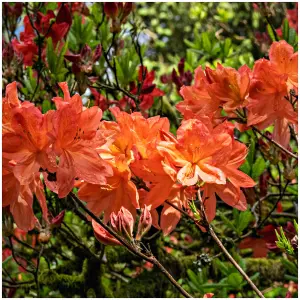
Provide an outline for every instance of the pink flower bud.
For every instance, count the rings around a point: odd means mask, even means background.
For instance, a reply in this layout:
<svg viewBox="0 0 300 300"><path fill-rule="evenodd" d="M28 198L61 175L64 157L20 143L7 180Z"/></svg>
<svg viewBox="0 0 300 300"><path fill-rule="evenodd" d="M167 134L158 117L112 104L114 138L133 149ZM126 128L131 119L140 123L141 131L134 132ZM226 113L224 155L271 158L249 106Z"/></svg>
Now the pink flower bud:
<svg viewBox="0 0 300 300"><path fill-rule="evenodd" d="M91 54L91 49L86 43L85 46L82 48L81 52L80 56L81 54L81 59L86 60L88 60L90 58Z"/></svg>
<svg viewBox="0 0 300 300"><path fill-rule="evenodd" d="M136 237L136 240L140 240L150 229L152 224L152 217L150 212L146 205L145 205L139 220L138 229Z"/></svg>
<svg viewBox="0 0 300 300"><path fill-rule="evenodd" d="M65 213L65 210L62 211L55 217L51 220L51 223L52 227L59 227L63 221Z"/></svg>
<svg viewBox="0 0 300 300"><path fill-rule="evenodd" d="M94 232L94 234L97 240L106 245L113 245L111 246L117 245L121 245L121 243L116 239L106 230L99 224L96 221L92 220L92 224Z"/></svg>
<svg viewBox="0 0 300 300"><path fill-rule="evenodd" d="M95 49L93 57L93 62L99 61L97 60L101 57L102 53L102 47L100 43L99 45L97 45L96 49Z"/></svg>
<svg viewBox="0 0 300 300"><path fill-rule="evenodd" d="M119 235L124 236L130 239L132 239L133 230L134 222L132 215L126 208L122 207L118 213L118 216L114 213L111 214L110 220L111 226Z"/></svg>

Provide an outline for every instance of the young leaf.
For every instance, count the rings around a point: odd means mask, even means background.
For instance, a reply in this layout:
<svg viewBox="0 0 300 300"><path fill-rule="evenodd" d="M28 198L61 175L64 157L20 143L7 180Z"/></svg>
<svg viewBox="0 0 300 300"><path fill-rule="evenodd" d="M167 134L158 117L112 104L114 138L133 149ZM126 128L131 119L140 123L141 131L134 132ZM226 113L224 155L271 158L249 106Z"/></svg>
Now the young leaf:
<svg viewBox="0 0 300 300"><path fill-rule="evenodd" d="M263 173L266 168L266 164L264 160L260 155L256 160L252 168L252 178L255 180Z"/></svg>
<svg viewBox="0 0 300 300"><path fill-rule="evenodd" d="M204 32L203 31L202 36L203 47L206 52L210 52L212 48L212 46L209 36L207 32Z"/></svg>

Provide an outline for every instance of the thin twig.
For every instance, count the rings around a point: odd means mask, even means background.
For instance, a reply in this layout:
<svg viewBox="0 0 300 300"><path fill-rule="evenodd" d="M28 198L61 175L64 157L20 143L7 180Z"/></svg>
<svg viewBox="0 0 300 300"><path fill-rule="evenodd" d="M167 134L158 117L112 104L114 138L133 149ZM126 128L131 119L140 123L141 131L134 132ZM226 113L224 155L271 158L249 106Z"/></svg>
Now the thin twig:
<svg viewBox="0 0 300 300"><path fill-rule="evenodd" d="M159 269L168 279L173 285L181 294L187 298L192 298L192 296L183 289L172 276L161 264L153 255L152 253L147 253L147 255L146 255L142 253L134 246L128 242L120 236L113 230L107 225L105 224L95 215L79 200L75 194L71 192L70 195L74 202L74 204L82 209L93 219L101 226L106 230L124 246L132 253L149 262L152 263L159 268Z"/></svg>
<svg viewBox="0 0 300 300"><path fill-rule="evenodd" d="M289 182L290 181L287 181L284 187L280 197L278 199L271 210L268 214L261 222L256 228L258 229L264 224L274 211L276 209L277 205L282 199Z"/></svg>
<svg viewBox="0 0 300 300"><path fill-rule="evenodd" d="M298 160L298 156L288 150L282 146L274 140L263 133L255 127L253 126L251 126L252 130L257 132L258 133L270 142L276 146L283 152L284 152L290 156L296 159L297 160Z"/></svg>
<svg viewBox="0 0 300 300"><path fill-rule="evenodd" d="M229 260L240 273L260 298L264 298L263 294L260 291L248 276L235 260L231 255L226 249L223 244L217 236L214 231L212 227L208 222L208 221L205 210L201 195L200 188L197 193L198 193L198 198L200 201L200 211L202 219L202 222L208 230L212 237L227 257Z"/></svg>

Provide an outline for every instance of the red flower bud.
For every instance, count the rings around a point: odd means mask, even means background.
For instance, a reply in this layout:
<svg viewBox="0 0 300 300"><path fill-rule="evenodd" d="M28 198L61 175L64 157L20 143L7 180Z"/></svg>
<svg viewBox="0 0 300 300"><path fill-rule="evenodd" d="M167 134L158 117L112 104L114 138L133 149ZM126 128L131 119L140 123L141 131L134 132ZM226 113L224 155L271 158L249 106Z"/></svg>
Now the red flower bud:
<svg viewBox="0 0 300 300"><path fill-rule="evenodd" d="M72 16L70 12L69 6L70 5L66 4L61 5L61 6L56 18L56 23L58 24L63 23L67 23L70 27L72 24Z"/></svg>
<svg viewBox="0 0 300 300"><path fill-rule="evenodd" d="M102 53L102 47L100 43L99 45L97 45L96 49L95 49L93 57L93 62L99 61L97 60L101 57Z"/></svg>
<svg viewBox="0 0 300 300"><path fill-rule="evenodd" d="M81 54L81 59L86 60L88 60L90 58L91 54L91 48L86 44L85 44L81 51L80 56Z"/></svg>
<svg viewBox="0 0 300 300"><path fill-rule="evenodd" d="M52 227L59 227L63 221L65 213L65 210L62 211L55 217L51 220L51 223Z"/></svg>
<svg viewBox="0 0 300 300"><path fill-rule="evenodd" d="M131 2L127 2L124 4L123 11L123 18L127 17L133 9L133 3Z"/></svg>
<svg viewBox="0 0 300 300"><path fill-rule="evenodd" d="M152 224L152 217L150 212L146 205L145 205L139 220L138 229L136 236L136 240L140 240L150 229Z"/></svg>
<svg viewBox="0 0 300 300"><path fill-rule="evenodd" d="M178 64L178 71L181 77L182 76L184 75L184 66L185 62L184 58L181 58L180 62Z"/></svg>
<svg viewBox="0 0 300 300"><path fill-rule="evenodd" d="M93 225L94 234L97 240L106 245L121 245L121 243L116 239L106 230L99 224L96 221L92 220L92 227Z"/></svg>
<svg viewBox="0 0 300 300"><path fill-rule="evenodd" d="M105 2L104 5L104 11L106 16L111 18L113 19L117 17L118 15L118 6L116 2Z"/></svg>

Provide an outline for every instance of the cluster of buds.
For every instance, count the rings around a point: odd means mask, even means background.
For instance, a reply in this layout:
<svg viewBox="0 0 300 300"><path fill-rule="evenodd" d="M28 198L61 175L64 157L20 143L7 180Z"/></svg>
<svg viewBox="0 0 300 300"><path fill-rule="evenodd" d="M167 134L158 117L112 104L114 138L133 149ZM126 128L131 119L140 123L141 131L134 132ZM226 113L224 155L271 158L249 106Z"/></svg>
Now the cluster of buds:
<svg viewBox="0 0 300 300"><path fill-rule="evenodd" d="M110 216L110 226L114 231L116 233L121 237L125 238L126 240L133 241L134 239L133 235L134 223L134 219L131 213L125 208L122 206L118 214L112 213ZM113 236L99 224L96 221L92 220L92 224L95 236L97 240L106 245L121 245L121 243ZM139 241L150 229L152 224L152 218L149 209L145 206L140 216L137 230L135 240Z"/></svg>
<svg viewBox="0 0 300 300"><path fill-rule="evenodd" d="M102 54L102 48L100 44L96 47L94 51L86 44L82 49L80 53L81 54L68 54L64 56L68 61L72 62L72 71L79 85L79 89L80 93L84 93L86 90L87 86L89 82L87 75L91 73L93 68L93 65L98 61Z"/></svg>
<svg viewBox="0 0 300 300"><path fill-rule="evenodd" d="M169 75L162 75L161 78L161 82L165 84L173 82L176 86L178 92L183 85L188 86L190 86L193 79L193 76L191 72L190 71L186 71L185 73L184 69L185 61L182 57L178 64L178 73L173 67L172 73Z"/></svg>
<svg viewBox="0 0 300 300"><path fill-rule="evenodd" d="M72 66L72 71L75 75L81 72L83 73L87 73L88 74L92 72L92 68L94 63L99 60L102 54L102 48L100 44L96 47L94 51L92 51L90 47L86 44L82 49L80 53L81 54L71 54L65 55L65 58L69 61L73 63Z"/></svg>
<svg viewBox="0 0 300 300"><path fill-rule="evenodd" d="M121 24L122 24L126 23L127 19L128 16L133 9L133 3L131 2L124 2L126 3L120 2L105 2L104 5L104 12L106 16L112 20L110 31L113 33L117 33L121 31Z"/></svg>

